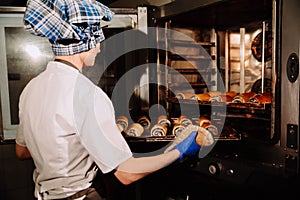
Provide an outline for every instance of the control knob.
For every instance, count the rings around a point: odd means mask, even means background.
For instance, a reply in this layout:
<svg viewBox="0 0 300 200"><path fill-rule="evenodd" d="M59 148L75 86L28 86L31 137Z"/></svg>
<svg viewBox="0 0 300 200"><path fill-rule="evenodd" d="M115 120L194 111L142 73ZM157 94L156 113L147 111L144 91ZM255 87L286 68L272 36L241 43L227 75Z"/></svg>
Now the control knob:
<svg viewBox="0 0 300 200"><path fill-rule="evenodd" d="M222 164L218 162L212 162L214 163L210 163L208 167L208 170L210 174L215 175L220 174L222 170Z"/></svg>

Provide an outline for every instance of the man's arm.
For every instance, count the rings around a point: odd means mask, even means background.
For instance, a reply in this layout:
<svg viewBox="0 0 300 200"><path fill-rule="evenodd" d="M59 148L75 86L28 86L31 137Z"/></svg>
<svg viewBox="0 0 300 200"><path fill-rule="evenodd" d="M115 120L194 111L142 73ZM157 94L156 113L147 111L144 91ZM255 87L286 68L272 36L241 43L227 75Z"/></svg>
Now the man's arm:
<svg viewBox="0 0 300 200"><path fill-rule="evenodd" d="M29 151L26 147L21 146L17 144L16 143L15 148L17 158L21 160L30 159L31 157L31 155Z"/></svg>
<svg viewBox="0 0 300 200"><path fill-rule="evenodd" d="M132 157L122 163L116 168L116 172L114 174L120 182L126 185L138 180L146 176L151 173L163 168L172 163L178 159L180 160L186 156L195 156L198 151L199 151L201 146L208 146L212 145L213 141L212 135L205 129L197 126L189 125L181 134L181 136L176 138L170 146L170 150L166 149L163 153L156 156L145 157L141 157L137 158Z"/></svg>
<svg viewBox="0 0 300 200"><path fill-rule="evenodd" d="M179 158L180 154L180 152L176 150L172 150L172 151L162 154L156 156L136 158L132 157L119 165L116 170L114 174L119 181L124 184L127 185L140 179L172 163Z"/></svg>

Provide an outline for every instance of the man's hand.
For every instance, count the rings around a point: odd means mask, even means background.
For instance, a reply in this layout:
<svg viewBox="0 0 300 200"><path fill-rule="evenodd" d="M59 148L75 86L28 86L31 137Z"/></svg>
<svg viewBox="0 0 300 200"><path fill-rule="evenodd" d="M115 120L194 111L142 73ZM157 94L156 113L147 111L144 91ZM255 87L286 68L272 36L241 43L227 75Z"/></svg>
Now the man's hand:
<svg viewBox="0 0 300 200"><path fill-rule="evenodd" d="M22 160L31 159L31 155L29 151L26 147L21 146L17 144L15 146L16 155L18 159Z"/></svg>
<svg viewBox="0 0 300 200"><path fill-rule="evenodd" d="M189 136L176 146L175 147L174 149L177 149L180 153L179 161L180 159L181 161L184 156L191 156L196 155L196 154L200 149L200 147L196 142L197 131L195 131L191 133L190 132Z"/></svg>
<svg viewBox="0 0 300 200"><path fill-rule="evenodd" d="M180 160L185 156L189 156L194 155L199 151L201 147L208 146L212 145L214 142L214 138L213 138L211 133L206 129L205 128L194 125L189 125L181 132L176 137L174 141L170 144L164 152L167 152L176 149L180 152Z"/></svg>

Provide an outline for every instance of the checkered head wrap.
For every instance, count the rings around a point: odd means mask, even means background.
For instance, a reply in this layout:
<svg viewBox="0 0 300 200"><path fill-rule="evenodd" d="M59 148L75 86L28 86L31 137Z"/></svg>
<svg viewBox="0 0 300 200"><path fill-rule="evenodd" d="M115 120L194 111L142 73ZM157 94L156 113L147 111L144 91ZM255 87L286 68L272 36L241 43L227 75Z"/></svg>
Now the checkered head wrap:
<svg viewBox="0 0 300 200"><path fill-rule="evenodd" d="M99 43L105 39L100 23L101 20L110 21L114 14L108 7L94 0L28 0L26 10L24 16L24 29L37 36L47 37L52 45L52 48L55 55L63 56L70 55L86 51L96 47L96 44Z"/></svg>

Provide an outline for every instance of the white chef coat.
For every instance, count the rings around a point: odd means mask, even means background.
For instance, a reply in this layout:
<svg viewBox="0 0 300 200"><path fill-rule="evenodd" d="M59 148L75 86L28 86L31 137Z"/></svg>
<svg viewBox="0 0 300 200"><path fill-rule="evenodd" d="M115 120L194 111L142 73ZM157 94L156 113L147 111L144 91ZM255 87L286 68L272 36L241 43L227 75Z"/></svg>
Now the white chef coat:
<svg viewBox="0 0 300 200"><path fill-rule="evenodd" d="M128 159L133 155L129 147L124 139L115 123L114 109L110 99L104 92L76 69L62 63L51 61L47 66L46 70L36 77L31 80L24 89L20 97L19 106L19 113L20 123L16 138L16 143L29 149L35 164L36 168L34 172L34 180L36 184L36 194L43 194L44 199L57 198L63 198L71 195L78 191L89 187L97 169L96 164L104 174L116 168L119 164Z"/></svg>

